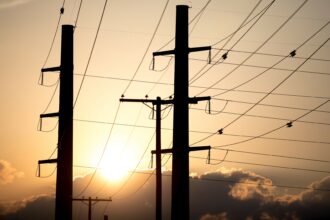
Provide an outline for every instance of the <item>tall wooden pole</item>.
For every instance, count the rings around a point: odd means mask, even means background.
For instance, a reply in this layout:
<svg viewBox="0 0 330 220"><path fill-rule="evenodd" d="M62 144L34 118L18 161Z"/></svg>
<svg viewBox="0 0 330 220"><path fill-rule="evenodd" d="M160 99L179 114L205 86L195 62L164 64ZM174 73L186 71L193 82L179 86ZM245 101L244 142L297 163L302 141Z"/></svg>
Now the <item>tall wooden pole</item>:
<svg viewBox="0 0 330 220"><path fill-rule="evenodd" d="M52 117L59 117L58 136L58 152L57 159L39 160L38 164L53 163L57 163L56 193L55 204L55 220L72 220L72 184L73 176L72 178L73 160L73 38L74 26L70 25L63 25L62 28L61 55L61 64L59 67L43 68L42 73L47 72L60 71L59 112L53 113L41 114L39 118Z"/></svg>
<svg viewBox="0 0 330 220"><path fill-rule="evenodd" d="M178 5L176 8L176 32L175 49L170 51L153 52L154 56L174 54L175 56L174 96L173 138L172 159L172 209L171 216L172 220L189 220L189 152L195 150L201 150L210 149L210 146L200 147L189 148L189 104L195 104L199 101L211 99L209 97L189 98L189 67L188 58L190 52L194 52L206 50L211 50L210 46L205 47L189 48L188 39L188 5Z"/></svg>
<svg viewBox="0 0 330 220"><path fill-rule="evenodd" d="M57 176L56 189L56 197L55 220L67 220L72 219L72 188L73 144L73 33L74 27L71 25L63 25L62 28L61 62L60 85L59 121L58 140Z"/></svg>

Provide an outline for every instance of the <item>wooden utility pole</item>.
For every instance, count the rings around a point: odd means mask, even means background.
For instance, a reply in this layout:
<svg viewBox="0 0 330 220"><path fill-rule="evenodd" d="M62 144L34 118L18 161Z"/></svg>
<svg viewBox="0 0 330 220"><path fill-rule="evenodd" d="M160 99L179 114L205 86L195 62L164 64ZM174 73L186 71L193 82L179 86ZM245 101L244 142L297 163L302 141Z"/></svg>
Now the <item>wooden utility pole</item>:
<svg viewBox="0 0 330 220"><path fill-rule="evenodd" d="M55 206L55 220L72 220L72 183L73 137L73 36L74 26L70 25L63 25L62 28L61 57L61 65L58 67L45 68L41 70L43 74L45 72L60 71L59 112L55 113L41 114L39 118L52 117L59 117L58 136L58 152L57 159L41 160L38 162L39 164L50 163L57 163L56 197Z"/></svg>
<svg viewBox="0 0 330 220"><path fill-rule="evenodd" d="M97 198L90 198L92 197L87 198L81 197L83 198L74 198L71 200L76 201L80 201L87 205L88 205L88 220L92 220L92 206L99 202L103 201L104 202L109 202L113 200L111 198L107 199L100 199L96 197ZM107 216L104 216L105 219L107 219Z"/></svg>
<svg viewBox="0 0 330 220"><path fill-rule="evenodd" d="M174 89L174 111L173 134L173 147L172 151L173 155L172 166L172 210L171 214L172 220L189 220L189 151L204 150L209 150L210 146L197 147L191 148L189 146L189 104L195 104L199 101L206 100L210 100L210 97L199 97L189 98L189 73L188 56L190 52L195 52L199 51L210 50L210 46L205 47L189 48L188 41L188 5L178 5L176 9L176 30L175 49L169 51L153 52L154 57L155 56L175 54L175 66Z"/></svg>
<svg viewBox="0 0 330 220"><path fill-rule="evenodd" d="M163 100L162 101L160 97L156 97L158 98L154 100L146 99L127 99L121 98L120 101L123 102L134 102L151 103L156 106L156 150L152 151L152 154L156 154L156 220L161 220L162 218L162 183L161 162L161 155L162 153L166 153L161 148L161 105L164 104L172 104L174 100Z"/></svg>

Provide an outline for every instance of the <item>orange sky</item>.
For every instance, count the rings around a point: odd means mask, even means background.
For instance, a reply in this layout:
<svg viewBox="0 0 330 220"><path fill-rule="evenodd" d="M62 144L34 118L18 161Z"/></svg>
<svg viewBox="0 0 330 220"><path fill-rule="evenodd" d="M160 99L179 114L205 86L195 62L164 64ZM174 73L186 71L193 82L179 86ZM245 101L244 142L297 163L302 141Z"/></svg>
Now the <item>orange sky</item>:
<svg viewBox="0 0 330 220"><path fill-rule="evenodd" d="M214 135L197 145L221 146L250 139L242 136L258 136L275 129L301 116L330 99L329 42L317 51L314 56L284 81L286 77L305 60L297 58L287 58L270 70L248 83L243 84L264 70L255 66L271 66L283 58L264 54L288 55L329 21L330 2L325 0L309 0L297 14L264 45L260 47L304 1L300 0L277 0L260 20L243 36L255 20L245 26L224 46L228 35L233 34L259 1L223 1L213 0L206 9L190 26L190 47L212 45L212 57L216 54L219 48L231 49L226 60L218 65L207 65L208 52L190 54L190 75L191 79L205 65L212 68L190 86L190 95L212 96L211 108L214 112L210 115L203 110L207 107L205 102L192 106L190 112L190 142L193 143L225 127L223 135ZM189 15L191 20L208 1L170 1L142 65L138 67L149 43L166 2L162 0L122 1L109 0L85 80L74 111L74 164L93 167L100 163L102 167L116 166L131 169L148 169L150 161L150 150L154 149L154 139L150 142L154 131L155 121L150 119L151 109L139 103L119 103L119 99L136 71L135 79L125 92L126 98L144 98L146 94L151 98L158 96L165 98L173 93L174 64L169 57L156 57L155 72L149 69L153 53L174 37L175 19L175 5L184 3L190 6ZM35 178L38 159L47 159L56 147L57 127L51 132L37 132L39 116L45 109L56 87L47 87L38 85L39 74L47 55L55 30L62 1L20 0L0 1L0 61L1 126L0 135L0 204L21 200L42 194L54 193L55 175L48 178ZM284 127L264 136L273 138L297 140L291 141L258 138L244 143L223 147L231 150L307 158L329 161L329 148L330 102L320 108L295 122L291 128ZM329 175L330 169L329 163L283 158L229 151L224 162L218 165L207 165L203 159L191 158L190 171L199 175L225 167L247 170L271 179L277 184L306 186ZM93 42L104 3L103 0L83 2L74 38L75 42L75 95L80 84ZM327 26L297 51L296 57L308 58L330 36L330 26ZM172 119L173 109L167 108L162 124L163 148L169 147L172 140ZM74 24L80 1L67 0L60 24ZM46 67L59 65L60 49L60 38L58 33ZM326 172L315 172L284 169L245 164L252 163L301 168ZM107 144L111 124L85 122L81 120L112 122L119 107L116 123ZM273 92L258 105L232 124L233 120L248 110L252 104L261 100L269 91ZM54 84L59 76L55 73L46 73L45 84ZM74 168L74 176L86 176L92 170L84 168ZM58 92L46 111L55 112L58 108ZM45 119L43 123L45 131L54 128L57 121ZM221 159L225 157L225 151L211 150L212 159ZM251 18L266 7L272 1L264 0L258 6ZM236 70L230 73L236 66L249 56L249 52L257 51L261 54L255 54ZM42 167L45 177L53 171L54 166ZM197 152L190 156L206 158L208 152ZM135 187L135 183L129 182L122 193ZM212 61L217 61L227 51L223 50ZM169 50L174 48L173 41L162 50ZM203 91L228 74L230 74L210 89ZM163 168L171 170L171 159ZM218 95L224 89L234 89L224 94ZM273 105L285 106L290 108L280 108ZM106 155L101 159L103 149ZM271 91L283 81L282 85ZM260 93L242 92L251 91Z"/></svg>

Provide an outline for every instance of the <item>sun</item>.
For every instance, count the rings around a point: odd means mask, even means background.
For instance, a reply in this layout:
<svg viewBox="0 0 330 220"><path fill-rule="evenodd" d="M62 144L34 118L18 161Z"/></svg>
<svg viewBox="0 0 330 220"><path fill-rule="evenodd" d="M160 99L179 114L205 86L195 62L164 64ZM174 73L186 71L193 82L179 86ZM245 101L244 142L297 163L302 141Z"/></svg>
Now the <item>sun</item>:
<svg viewBox="0 0 330 220"><path fill-rule="evenodd" d="M104 165L101 168L101 173L104 178L111 182L116 182L120 181L126 176L129 174L129 169L124 166L120 162L116 161L118 162L111 162L110 164Z"/></svg>
<svg viewBox="0 0 330 220"><path fill-rule="evenodd" d="M120 150L112 149L111 152L106 152L102 160L100 167L100 172L105 179L111 182L118 182L122 181L125 177L129 175L130 171L134 169L135 164L134 161L135 161L132 154L128 153L122 154L124 153Z"/></svg>

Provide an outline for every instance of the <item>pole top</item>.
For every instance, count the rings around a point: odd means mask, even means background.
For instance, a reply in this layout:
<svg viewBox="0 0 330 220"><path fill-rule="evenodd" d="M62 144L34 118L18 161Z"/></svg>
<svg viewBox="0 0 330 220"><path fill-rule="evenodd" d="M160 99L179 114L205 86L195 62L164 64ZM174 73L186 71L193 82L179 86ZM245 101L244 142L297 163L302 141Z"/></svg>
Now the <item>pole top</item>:
<svg viewBox="0 0 330 220"><path fill-rule="evenodd" d="M180 8L189 8L191 6L185 5L178 5L175 7Z"/></svg>

